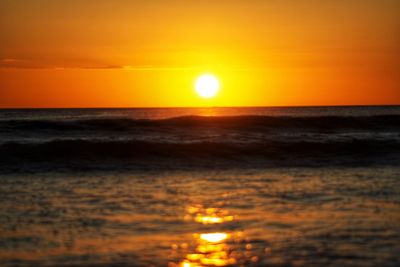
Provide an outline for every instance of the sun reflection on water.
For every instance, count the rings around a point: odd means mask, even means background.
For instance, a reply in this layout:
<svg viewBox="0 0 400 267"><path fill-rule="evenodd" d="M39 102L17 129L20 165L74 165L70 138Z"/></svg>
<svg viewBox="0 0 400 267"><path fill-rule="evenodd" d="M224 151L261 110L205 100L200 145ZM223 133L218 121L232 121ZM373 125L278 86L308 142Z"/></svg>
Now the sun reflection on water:
<svg viewBox="0 0 400 267"><path fill-rule="evenodd" d="M217 233L210 233L194 234L193 236L197 243L193 250L189 253L186 254L185 259L178 266L185 267L210 266L226 266L234 264L237 262L235 258L231 252L231 248L229 246L227 242L231 235L222 231Z"/></svg>
<svg viewBox="0 0 400 267"><path fill-rule="evenodd" d="M226 233L206 233L204 234L200 234L199 237L201 240L212 243L218 243L227 239L230 236ZM197 236L196 234L195 236Z"/></svg>
<svg viewBox="0 0 400 267"><path fill-rule="evenodd" d="M179 263L170 262L169 267L194 267L217 266L222 266L243 265L247 262L254 261L251 251L251 245L247 243L243 237L243 232L241 231L210 231L210 227L218 227L218 230L226 223L233 222L235 217L231 215L224 209L212 207L204 207L201 205L187 207L187 213L185 217L185 221L189 221L201 224L203 228L207 231L193 234L192 245L189 249L186 245L183 258ZM177 245L172 245L174 250L180 249Z"/></svg>
<svg viewBox="0 0 400 267"><path fill-rule="evenodd" d="M233 221L234 217L224 210L216 208L205 208L200 205L196 206L191 206L187 209L188 213L185 217L186 220L193 220L199 223L205 224L221 224L227 222Z"/></svg>

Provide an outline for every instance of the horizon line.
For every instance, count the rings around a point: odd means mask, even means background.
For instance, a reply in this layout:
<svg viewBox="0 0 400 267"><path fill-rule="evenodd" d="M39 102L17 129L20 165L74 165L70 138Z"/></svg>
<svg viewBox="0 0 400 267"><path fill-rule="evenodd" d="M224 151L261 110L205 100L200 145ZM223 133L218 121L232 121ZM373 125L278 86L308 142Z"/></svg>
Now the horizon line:
<svg viewBox="0 0 400 267"><path fill-rule="evenodd" d="M43 109L41 110L50 109L197 109L204 108L202 109L213 108L307 108L330 107L400 107L400 103L398 104L355 104L333 105L286 105L264 106L163 106L148 106L142 107L144 106L129 107L125 106L117 107L106 106L92 107L0 107L0 110L8 110L29 109L33 110L38 109L38 110Z"/></svg>

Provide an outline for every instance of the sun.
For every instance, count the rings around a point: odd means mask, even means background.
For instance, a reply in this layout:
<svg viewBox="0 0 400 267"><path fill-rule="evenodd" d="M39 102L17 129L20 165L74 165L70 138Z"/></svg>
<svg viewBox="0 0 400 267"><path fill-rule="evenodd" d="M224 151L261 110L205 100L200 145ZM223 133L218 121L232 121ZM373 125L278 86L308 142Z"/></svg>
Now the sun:
<svg viewBox="0 0 400 267"><path fill-rule="evenodd" d="M209 98L213 97L218 93L220 85L218 80L214 75L208 74L204 74L197 78L196 82L195 83L195 88L197 92L201 97L205 98Z"/></svg>

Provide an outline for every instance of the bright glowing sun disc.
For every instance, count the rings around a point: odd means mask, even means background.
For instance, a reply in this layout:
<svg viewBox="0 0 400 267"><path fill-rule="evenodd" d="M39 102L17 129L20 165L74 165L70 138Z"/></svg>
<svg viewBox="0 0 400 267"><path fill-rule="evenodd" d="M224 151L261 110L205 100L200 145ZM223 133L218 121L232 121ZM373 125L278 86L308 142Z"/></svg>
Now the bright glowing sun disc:
<svg viewBox="0 0 400 267"><path fill-rule="evenodd" d="M201 97L208 98L214 97L218 92L220 86L219 83L218 79L214 76L209 74L206 74L201 76L196 80L195 87L197 92Z"/></svg>

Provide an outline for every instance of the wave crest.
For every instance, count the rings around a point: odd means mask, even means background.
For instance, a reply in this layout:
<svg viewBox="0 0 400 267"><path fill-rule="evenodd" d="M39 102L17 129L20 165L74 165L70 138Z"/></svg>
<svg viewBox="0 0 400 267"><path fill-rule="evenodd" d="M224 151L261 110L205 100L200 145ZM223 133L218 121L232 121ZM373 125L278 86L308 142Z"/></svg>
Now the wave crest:
<svg viewBox="0 0 400 267"><path fill-rule="evenodd" d="M258 116L251 115L247 116L220 116L216 117L194 116L187 116L158 120L139 119L139 120L123 118L66 120L67 121L45 120L10 120L0 122L0 127L4 129L12 129L33 131L36 130L97 130L112 131L131 130L136 128L149 127L156 127L160 129L167 127L175 127L184 128L203 127L232 128L237 130L260 129L317 129L326 130L361 129L369 130L386 129L400 129L400 115L354 116L331 116L309 117L295 117L285 116L281 117L273 116Z"/></svg>
<svg viewBox="0 0 400 267"><path fill-rule="evenodd" d="M239 167L243 164L251 165L255 163L265 166L269 165L278 166L308 166L346 164L352 165L379 164L400 164L400 142L395 143L384 141L355 141L328 143L306 142L268 142L248 144L206 142L186 144L156 143L138 141L114 141L102 142L82 140L58 140L39 144L7 143L0 146L0 166L10 166L21 163L28 164L42 163L49 167L56 163L61 163L67 166L84 166L88 164L99 166L104 163L121 162L127 161L136 164L153 164L157 167L160 162L166 163L170 162L180 164L226 164L231 167Z"/></svg>

